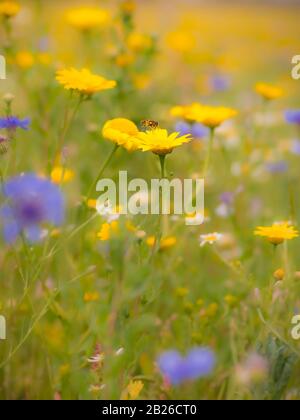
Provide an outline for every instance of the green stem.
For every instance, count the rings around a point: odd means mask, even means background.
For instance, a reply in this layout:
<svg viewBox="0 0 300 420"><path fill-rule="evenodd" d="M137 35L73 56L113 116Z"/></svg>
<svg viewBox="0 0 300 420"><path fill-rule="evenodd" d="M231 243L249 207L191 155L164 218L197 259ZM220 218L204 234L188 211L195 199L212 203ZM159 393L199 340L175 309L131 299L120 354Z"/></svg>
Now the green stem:
<svg viewBox="0 0 300 420"><path fill-rule="evenodd" d="M165 163L166 155L159 155L160 164L161 168L161 178L164 179L165 177Z"/></svg>
<svg viewBox="0 0 300 420"><path fill-rule="evenodd" d="M95 180L89 188L86 200L88 200L90 199L94 189L95 189L99 179L100 179L103 173L111 161L119 146L116 144L110 153L107 158L104 162Z"/></svg>
<svg viewBox="0 0 300 420"><path fill-rule="evenodd" d="M213 148L214 140L214 136L215 130L216 129L212 128L210 130L210 136L209 140L208 151L206 157L204 166L203 177L205 177L206 176L210 165L212 152Z"/></svg>

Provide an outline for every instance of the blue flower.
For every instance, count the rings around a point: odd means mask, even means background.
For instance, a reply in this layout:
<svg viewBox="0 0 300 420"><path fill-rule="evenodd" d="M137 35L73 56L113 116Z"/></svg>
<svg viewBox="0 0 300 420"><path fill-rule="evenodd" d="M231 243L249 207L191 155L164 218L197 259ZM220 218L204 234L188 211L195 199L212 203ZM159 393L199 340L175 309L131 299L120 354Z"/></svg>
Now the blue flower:
<svg viewBox="0 0 300 420"><path fill-rule="evenodd" d="M187 122L183 121L179 121L175 126L175 131L180 133L181 137L188 134L192 135L193 138L200 139L208 135L209 131L206 127L199 123L191 124Z"/></svg>
<svg viewBox="0 0 300 420"><path fill-rule="evenodd" d="M282 160L283 161L271 162L267 163L266 165L266 169L269 173L274 174L281 173L285 173L288 169L288 164L287 162Z"/></svg>
<svg viewBox="0 0 300 420"><path fill-rule="evenodd" d="M18 117L14 116L7 116L9 117L4 117L0 118L0 129L17 130L15 129L20 128L24 130L28 130L29 128L30 120L29 118L19 119Z"/></svg>
<svg viewBox="0 0 300 420"><path fill-rule="evenodd" d="M215 355L210 349L202 347L196 347L189 352L186 357L181 356L180 353L174 350L168 351L161 355L158 360L158 366L163 375L169 380L172 385L180 385L183 381L192 380L207 376L211 373L215 365Z"/></svg>
<svg viewBox="0 0 300 420"><path fill-rule="evenodd" d="M7 201L0 209L0 216L3 221L3 230L5 241L10 244L15 242L19 234L24 234L27 239L33 243L40 241L42 237L41 224L48 223L58 226L63 223L65 209L63 196L59 188L50 181L46 179L38 177L34 174L25 174L8 180L2 187L2 192Z"/></svg>
<svg viewBox="0 0 300 420"><path fill-rule="evenodd" d="M211 77L210 82L211 86L214 91L220 92L228 90L230 87L230 80L227 76L223 75L215 75Z"/></svg>
<svg viewBox="0 0 300 420"><path fill-rule="evenodd" d="M298 140L294 140L291 147L291 152L296 155L300 155L300 141Z"/></svg>
<svg viewBox="0 0 300 420"><path fill-rule="evenodd" d="M300 125L300 109L296 109L298 110L290 110L286 111L285 116L286 121L291 124L295 124Z"/></svg>

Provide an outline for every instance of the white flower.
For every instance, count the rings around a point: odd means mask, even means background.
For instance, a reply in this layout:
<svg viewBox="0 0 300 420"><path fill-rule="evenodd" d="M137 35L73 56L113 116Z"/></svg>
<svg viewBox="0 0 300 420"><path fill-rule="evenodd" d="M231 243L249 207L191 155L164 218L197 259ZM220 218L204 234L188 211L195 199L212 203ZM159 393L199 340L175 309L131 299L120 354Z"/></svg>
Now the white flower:
<svg viewBox="0 0 300 420"><path fill-rule="evenodd" d="M205 235L200 235L200 246L202 247L207 244L213 244L221 239L222 239L223 235L219 233L215 232L214 233L204 234Z"/></svg>
<svg viewBox="0 0 300 420"><path fill-rule="evenodd" d="M110 223L114 221L119 219L120 215L112 205L110 201L109 200L104 203L100 202L97 201L96 205L96 209L99 215L106 219L107 222Z"/></svg>

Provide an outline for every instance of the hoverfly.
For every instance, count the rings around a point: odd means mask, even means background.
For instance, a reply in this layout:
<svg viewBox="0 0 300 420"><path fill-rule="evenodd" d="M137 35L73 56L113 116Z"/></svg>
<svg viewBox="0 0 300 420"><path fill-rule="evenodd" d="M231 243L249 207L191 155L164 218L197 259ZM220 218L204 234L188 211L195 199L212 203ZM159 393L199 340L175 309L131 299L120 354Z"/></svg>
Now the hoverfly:
<svg viewBox="0 0 300 420"><path fill-rule="evenodd" d="M159 127L159 123L158 122L153 120L147 120L149 119L141 121L141 124L144 128L155 129Z"/></svg>

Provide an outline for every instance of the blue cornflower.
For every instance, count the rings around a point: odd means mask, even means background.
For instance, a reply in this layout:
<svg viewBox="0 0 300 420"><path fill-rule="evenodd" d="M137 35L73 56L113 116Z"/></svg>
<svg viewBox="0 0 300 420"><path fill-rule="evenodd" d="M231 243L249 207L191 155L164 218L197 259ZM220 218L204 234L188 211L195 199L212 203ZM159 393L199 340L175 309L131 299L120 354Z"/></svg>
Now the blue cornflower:
<svg viewBox="0 0 300 420"><path fill-rule="evenodd" d="M56 226L61 225L64 219L64 198L59 188L50 181L46 179L38 177L34 174L25 174L11 179L4 183L2 189L2 193L7 201L0 209L0 216L3 221L3 230L5 241L10 244L16 241L18 235L23 234L32 243L38 242L42 237L42 232L41 225L44 223L50 223Z"/></svg>
<svg viewBox="0 0 300 420"><path fill-rule="evenodd" d="M274 162L270 162L266 164L266 169L269 173L273 174L284 173L288 170L288 163L285 161L281 160L281 161Z"/></svg>
<svg viewBox="0 0 300 420"><path fill-rule="evenodd" d="M210 82L211 86L214 91L220 92L228 90L230 87L230 80L227 76L223 75L215 75L211 77Z"/></svg>
<svg viewBox="0 0 300 420"><path fill-rule="evenodd" d="M28 118L21 119L15 116L6 116L8 117L4 117L0 118L0 129L17 130L15 129L20 128L24 130L28 130L29 129L30 119Z"/></svg>
<svg viewBox="0 0 300 420"><path fill-rule="evenodd" d="M209 131L206 127L199 123L191 124L187 122L183 121L180 121L176 123L175 127L175 131L180 133L181 137L182 136L189 134L193 136L192 137L196 139L200 139L208 135Z"/></svg>
<svg viewBox="0 0 300 420"><path fill-rule="evenodd" d="M172 385L178 385L187 380L194 380L209 375L212 371L215 365L215 355L210 349L202 347L193 348L184 358L179 352L174 350L168 351L161 355L158 360L158 365L161 372Z"/></svg>
<svg viewBox="0 0 300 420"><path fill-rule="evenodd" d="M300 155L300 140L297 140L297 139L293 141L291 148L291 152L295 154L296 155Z"/></svg>
<svg viewBox="0 0 300 420"><path fill-rule="evenodd" d="M286 111L285 116L286 121L291 124L295 124L300 125L300 109L296 109L298 110L290 110Z"/></svg>

